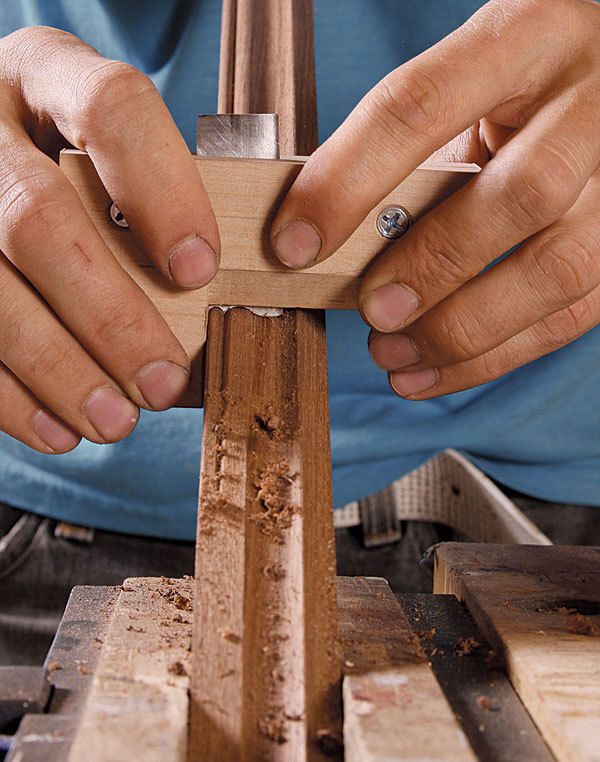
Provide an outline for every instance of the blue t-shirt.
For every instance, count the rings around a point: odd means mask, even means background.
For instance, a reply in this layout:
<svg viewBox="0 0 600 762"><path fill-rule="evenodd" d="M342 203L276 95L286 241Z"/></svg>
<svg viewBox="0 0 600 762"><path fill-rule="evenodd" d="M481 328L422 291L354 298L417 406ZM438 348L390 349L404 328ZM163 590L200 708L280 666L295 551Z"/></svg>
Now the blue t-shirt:
<svg viewBox="0 0 600 762"><path fill-rule="evenodd" d="M371 363L366 346L368 330L356 312L329 312L328 331L335 505L368 495L415 468L446 447L455 447L500 482L540 498L600 506L600 331L599 327L565 348L482 387L430 401L405 401L390 393L385 374ZM119 444L100 446L84 442L71 454L50 457L36 453L6 436L0 435L0 500L62 520L131 533L185 539L194 537L202 420L202 412L176 409L162 413L143 413L134 434ZM45 24L71 31L109 57L128 61L152 76L192 149L197 113L216 112L220 14L219 0L127 0L13 0L0 8L0 35L30 24ZM331 134L367 90L392 69L428 47L462 23L482 3L473 0L317 0L315 10L319 124L321 141Z"/></svg>

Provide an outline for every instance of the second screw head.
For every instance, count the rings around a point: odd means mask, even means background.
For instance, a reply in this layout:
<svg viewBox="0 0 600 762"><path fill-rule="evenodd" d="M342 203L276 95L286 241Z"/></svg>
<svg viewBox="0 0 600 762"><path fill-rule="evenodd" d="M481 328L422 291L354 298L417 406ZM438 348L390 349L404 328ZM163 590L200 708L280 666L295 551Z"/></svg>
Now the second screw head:
<svg viewBox="0 0 600 762"><path fill-rule="evenodd" d="M396 239L405 234L409 227L410 223L410 218L408 213L403 207L397 206L389 206L380 212L377 218L376 225L379 234L388 239Z"/></svg>

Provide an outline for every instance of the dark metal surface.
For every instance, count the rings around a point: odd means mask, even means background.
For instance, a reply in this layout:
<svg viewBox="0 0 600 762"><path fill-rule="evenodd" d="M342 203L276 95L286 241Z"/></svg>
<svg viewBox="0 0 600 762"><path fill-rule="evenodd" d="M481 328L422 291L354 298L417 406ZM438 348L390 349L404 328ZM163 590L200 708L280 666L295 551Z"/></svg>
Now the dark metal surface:
<svg viewBox="0 0 600 762"><path fill-rule="evenodd" d="M26 714L44 712L50 698L51 688L46 670L41 667L17 666L0 666L0 732L9 733L12 727Z"/></svg>
<svg viewBox="0 0 600 762"><path fill-rule="evenodd" d="M104 636L110 622L120 587L75 587L72 592L53 643L48 653L44 667L47 671L53 687L47 714L28 714L23 718L13 739L6 762L64 762L67 758L77 724L77 717L83 706L99 656Z"/></svg>
<svg viewBox="0 0 600 762"><path fill-rule="evenodd" d="M485 762L552 762L554 758L500 666L496 657L462 604L453 595L401 594L398 599L428 656L437 679L480 761Z"/></svg>

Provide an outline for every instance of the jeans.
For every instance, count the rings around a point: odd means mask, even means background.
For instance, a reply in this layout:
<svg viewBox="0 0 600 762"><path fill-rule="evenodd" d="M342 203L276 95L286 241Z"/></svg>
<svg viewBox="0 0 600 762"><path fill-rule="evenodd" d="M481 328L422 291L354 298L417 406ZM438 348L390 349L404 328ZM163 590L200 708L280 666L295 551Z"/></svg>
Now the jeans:
<svg viewBox="0 0 600 762"><path fill-rule="evenodd" d="M176 542L118 534L99 530L89 530L86 539L67 539L58 535L61 525L52 520L0 504L0 665L15 664L35 665L43 662L61 617L71 590L75 585L120 585L125 578L136 576L180 576L193 573L194 557L193 543ZM406 520L402 525L402 536L399 542L372 549L363 548L360 538L360 528L336 530L338 575L384 576L396 592L431 592L431 569L419 563L426 549L437 542L455 539L447 526ZM547 503L511 493L510 498L557 544L600 544L600 512L598 508Z"/></svg>
<svg viewBox="0 0 600 762"><path fill-rule="evenodd" d="M0 665L39 664L43 662L63 612L71 590L76 585L120 585L125 578L133 576L180 576L193 573L194 555L193 543L171 542L94 530L92 541L80 541L55 536L58 522L0 504Z"/></svg>

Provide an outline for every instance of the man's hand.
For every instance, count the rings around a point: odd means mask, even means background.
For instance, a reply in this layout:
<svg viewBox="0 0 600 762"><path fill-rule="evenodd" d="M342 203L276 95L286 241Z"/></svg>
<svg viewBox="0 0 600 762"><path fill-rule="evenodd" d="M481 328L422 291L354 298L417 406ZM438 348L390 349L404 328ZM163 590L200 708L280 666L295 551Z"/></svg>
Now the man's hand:
<svg viewBox="0 0 600 762"><path fill-rule="evenodd" d="M280 259L291 267L307 267L330 256L357 227L369 211L424 159L461 134L451 147L470 146L475 152L455 158L480 161L482 152L493 158L468 184L420 220L372 265L361 286L358 309L373 329L369 343L373 360L388 372L393 389L404 397L422 399L460 390L494 379L521 365L569 343L600 322L600 5L590 0L492 0L463 26L425 53L392 72L367 95L336 133L312 156L286 198L273 224L273 245ZM526 242L505 260L482 273L489 263L521 241Z"/></svg>
<svg viewBox="0 0 600 762"><path fill-rule="evenodd" d="M210 204L186 146L151 80L128 65L105 59L75 37L50 28L28 28L0 40L0 383L0 429L42 452L64 452L76 447L82 435L95 443L113 442L127 436L136 424L140 406L157 410L171 406L188 386L189 358L151 302L117 263L90 220L75 191L56 164L59 148L69 145L88 151L102 180L150 257L174 287L195 288L205 285L217 271L220 243L217 227Z"/></svg>

